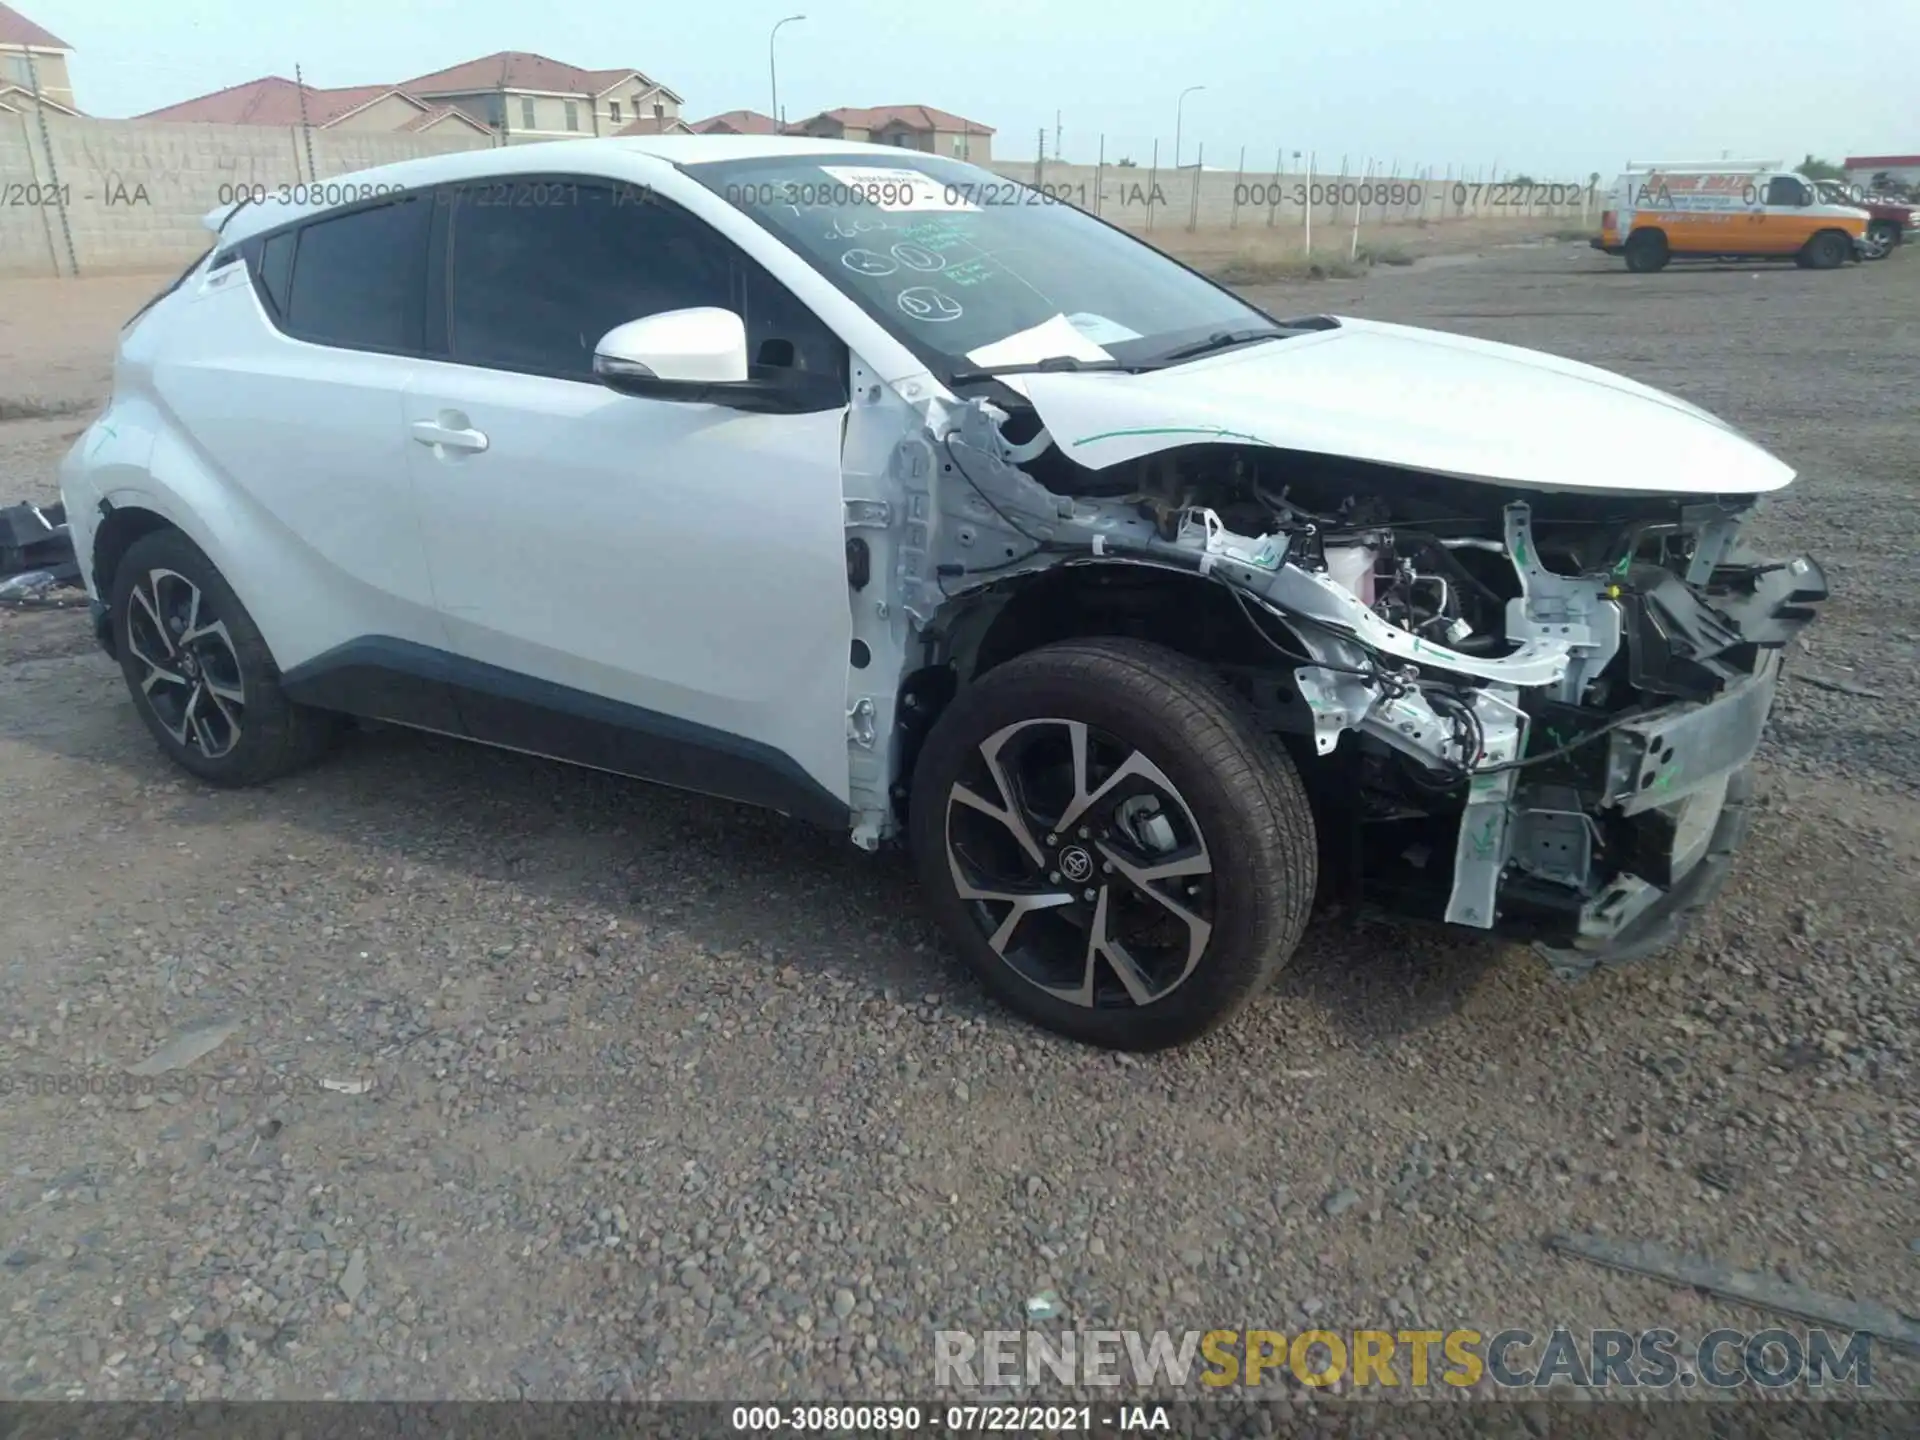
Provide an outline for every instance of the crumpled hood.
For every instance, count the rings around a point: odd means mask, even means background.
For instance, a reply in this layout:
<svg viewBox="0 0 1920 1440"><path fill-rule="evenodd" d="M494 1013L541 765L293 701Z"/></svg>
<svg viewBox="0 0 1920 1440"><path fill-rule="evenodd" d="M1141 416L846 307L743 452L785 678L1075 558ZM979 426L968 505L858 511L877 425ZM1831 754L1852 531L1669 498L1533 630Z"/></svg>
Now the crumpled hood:
<svg viewBox="0 0 1920 1440"><path fill-rule="evenodd" d="M1796 473L1723 421L1680 399L1596 367L1517 347L1419 328L1341 317L1338 328L1311 332L1141 374L1090 371L1010 375L1005 382L1028 396L1053 439L1074 461L1094 469L1187 444L1251 442L1538 489L1699 494L1751 494L1781 489Z"/></svg>

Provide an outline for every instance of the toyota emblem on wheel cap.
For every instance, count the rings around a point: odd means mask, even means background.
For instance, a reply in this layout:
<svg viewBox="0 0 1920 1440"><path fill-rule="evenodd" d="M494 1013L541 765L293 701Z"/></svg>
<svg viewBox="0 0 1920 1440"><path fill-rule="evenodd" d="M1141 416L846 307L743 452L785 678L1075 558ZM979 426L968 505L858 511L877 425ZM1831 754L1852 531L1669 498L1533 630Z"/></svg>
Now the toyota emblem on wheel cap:
<svg viewBox="0 0 1920 1440"><path fill-rule="evenodd" d="M1084 881L1092 875L1094 868L1093 859L1085 849L1079 846L1072 846L1060 852L1059 863L1062 874L1068 879L1076 883Z"/></svg>

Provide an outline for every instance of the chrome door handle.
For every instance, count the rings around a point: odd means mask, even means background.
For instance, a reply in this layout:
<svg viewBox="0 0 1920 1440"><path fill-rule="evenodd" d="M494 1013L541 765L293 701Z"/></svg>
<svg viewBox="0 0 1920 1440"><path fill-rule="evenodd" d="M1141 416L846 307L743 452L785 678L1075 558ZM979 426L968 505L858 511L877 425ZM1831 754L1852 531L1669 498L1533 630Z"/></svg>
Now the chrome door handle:
<svg viewBox="0 0 1920 1440"><path fill-rule="evenodd" d="M479 453L488 449L490 442L486 434L476 429L447 426L434 421L415 421L411 427L412 438L417 442L437 449Z"/></svg>

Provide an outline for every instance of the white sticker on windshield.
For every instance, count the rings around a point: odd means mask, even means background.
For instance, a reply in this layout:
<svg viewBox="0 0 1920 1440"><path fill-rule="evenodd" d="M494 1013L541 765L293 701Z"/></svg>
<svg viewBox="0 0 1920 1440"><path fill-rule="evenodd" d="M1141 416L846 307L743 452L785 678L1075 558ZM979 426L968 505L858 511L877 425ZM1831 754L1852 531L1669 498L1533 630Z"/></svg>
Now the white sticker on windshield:
<svg viewBox="0 0 1920 1440"><path fill-rule="evenodd" d="M966 358L975 365L986 367L1037 363L1047 359L1068 358L1083 361L1106 361L1112 358L1107 352L1076 329L1064 315L1056 315L1047 321L968 352Z"/></svg>
<svg viewBox="0 0 1920 1440"><path fill-rule="evenodd" d="M838 183L832 188L831 203L867 206L889 213L974 211L979 208L966 200L963 188L946 184L937 178L916 170L901 168L822 166L822 172Z"/></svg>
<svg viewBox="0 0 1920 1440"><path fill-rule="evenodd" d="M1098 345L1110 345L1142 338L1140 333L1104 316L1086 312L1079 312L1066 317L1069 324L1084 337Z"/></svg>

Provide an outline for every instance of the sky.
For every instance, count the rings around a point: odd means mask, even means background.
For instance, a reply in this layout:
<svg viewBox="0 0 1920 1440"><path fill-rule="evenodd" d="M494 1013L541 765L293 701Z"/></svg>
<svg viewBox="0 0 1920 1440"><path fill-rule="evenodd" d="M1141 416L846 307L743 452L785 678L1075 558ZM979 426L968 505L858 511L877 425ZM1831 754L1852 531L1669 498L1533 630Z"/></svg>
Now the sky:
<svg viewBox="0 0 1920 1440"><path fill-rule="evenodd" d="M1537 0L1457 0L1452 4L1362 0L1307 6L1251 0L966 0L950 8L901 0L709 0L704 3L483 0L7 0L73 46L77 104L92 115L123 117L299 65L309 84L335 86L395 81L504 49L532 51L588 68L634 67L682 95L687 119L735 108L769 109L768 31L783 15L806 13L777 37L779 101L790 120L839 105L928 103L995 127L995 159L1032 158L1044 128L1046 149L1078 164L1125 158L1172 163L1177 130L1183 162L1230 168L1271 171L1278 152L1316 154L1320 168L1431 165L1575 180L1632 161L1920 153L1920 0L1620 0L1546 7Z"/></svg>

